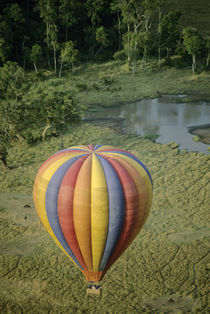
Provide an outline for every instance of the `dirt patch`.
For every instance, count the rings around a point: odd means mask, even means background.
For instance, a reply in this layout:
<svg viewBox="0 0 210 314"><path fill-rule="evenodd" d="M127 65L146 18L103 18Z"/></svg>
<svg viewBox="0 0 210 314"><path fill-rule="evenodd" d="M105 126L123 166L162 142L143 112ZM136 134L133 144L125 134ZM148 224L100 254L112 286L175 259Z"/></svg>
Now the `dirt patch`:
<svg viewBox="0 0 210 314"><path fill-rule="evenodd" d="M192 130L192 134L196 135L200 137L200 141L204 143L205 144L209 144L210 146L210 128L205 128L207 129L197 129L193 131Z"/></svg>
<svg viewBox="0 0 210 314"><path fill-rule="evenodd" d="M193 302L192 298L188 297L181 297L173 295L169 295L171 296L164 296L159 298L149 299L145 301L145 304L151 308L151 310L155 310L162 313L185 313L187 312L192 313L193 306Z"/></svg>
<svg viewBox="0 0 210 314"><path fill-rule="evenodd" d="M188 128L190 133L199 137L198 139L205 144L210 144L210 126L209 124L207 125L191 127Z"/></svg>
<svg viewBox="0 0 210 314"><path fill-rule="evenodd" d="M194 230L178 233L173 233L168 235L168 239L173 242L190 242L194 240L200 240L204 238L209 238L210 236L210 229L208 228L203 228L198 230Z"/></svg>

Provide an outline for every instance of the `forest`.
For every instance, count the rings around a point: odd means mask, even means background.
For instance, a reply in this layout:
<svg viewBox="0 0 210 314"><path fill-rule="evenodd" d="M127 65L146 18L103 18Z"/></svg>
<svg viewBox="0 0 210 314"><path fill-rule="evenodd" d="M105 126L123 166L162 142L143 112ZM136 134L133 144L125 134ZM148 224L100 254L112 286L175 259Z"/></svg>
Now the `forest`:
<svg viewBox="0 0 210 314"><path fill-rule="evenodd" d="M178 9L171 8L167 1L161 0L109 0L36 0L26 1L1 1L0 9L0 117L1 159L6 167L7 142L12 139L25 140L28 144L45 137L47 132L51 131L62 136L66 123L80 120L85 109L75 98L75 92L66 92L61 79L68 73L75 73L77 65L89 61L98 63L113 60L125 62L131 75L135 74L140 59L141 67L146 71L149 58L155 60L156 67L160 67L163 59L166 65L178 68L191 67L193 76L198 71L208 70L210 61L210 40L207 32L203 32L190 25L184 26L180 21L183 13ZM87 89L86 84L79 84L76 92Z"/></svg>
<svg viewBox="0 0 210 314"><path fill-rule="evenodd" d="M193 56L194 68L196 64L195 56L201 54L206 60L203 66L209 66L209 40L206 34L202 34L193 27L189 26L182 29L180 23L181 11L168 8L168 1L160 0L115 0L111 1L105 0L35 0L27 1L1 1L0 8L0 59L1 65L8 61L17 62L25 71L34 67L36 74L40 67L54 69L55 74L61 76L63 66L72 66L77 61L83 61L93 59L102 61L111 58L127 58L131 67L135 67L136 58L142 58L143 66L146 66L147 57L152 56L157 58L170 57L176 54L184 56L189 55Z"/></svg>

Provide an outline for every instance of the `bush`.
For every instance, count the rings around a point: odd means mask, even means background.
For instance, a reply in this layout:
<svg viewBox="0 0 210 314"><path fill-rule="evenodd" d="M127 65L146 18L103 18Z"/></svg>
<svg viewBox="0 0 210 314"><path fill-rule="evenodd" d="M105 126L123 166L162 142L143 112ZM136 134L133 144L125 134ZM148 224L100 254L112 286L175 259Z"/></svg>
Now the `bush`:
<svg viewBox="0 0 210 314"><path fill-rule="evenodd" d="M26 129L24 133L23 131L23 137L25 140L27 144L32 144L36 142L41 140L42 139L42 135L39 129L31 129L33 130L28 129L27 131Z"/></svg>
<svg viewBox="0 0 210 314"><path fill-rule="evenodd" d="M121 61L126 59L126 56L124 50L120 50L120 51L115 52L113 56L114 59L117 60L121 60Z"/></svg>
<svg viewBox="0 0 210 314"><path fill-rule="evenodd" d="M174 67L178 69L182 69L188 67L189 67L189 63L187 62L186 58L180 57L175 58L173 59L173 63Z"/></svg>
<svg viewBox="0 0 210 314"><path fill-rule="evenodd" d="M31 109L31 119L33 123L33 127L36 131L38 129L44 128L43 134L43 138L45 137L46 131L50 128L54 127L59 133L62 133L67 124L81 119L83 108L74 98L73 95L70 91L66 91L66 86L62 84L58 84L58 80L49 80L35 85L31 87L28 93L25 98L25 102L27 102ZM32 133L31 128L24 134L29 142L35 141L39 133L33 131Z"/></svg>
<svg viewBox="0 0 210 314"><path fill-rule="evenodd" d="M155 140L160 136L158 134L154 133L147 133L149 134L145 134L144 138L147 139L151 140Z"/></svg>
<svg viewBox="0 0 210 314"><path fill-rule="evenodd" d="M17 63L8 61L10 62L5 63L3 67L0 67L0 99L4 100L7 99L20 99L21 96L26 92L30 85L28 78L24 75L24 71Z"/></svg>
<svg viewBox="0 0 210 314"><path fill-rule="evenodd" d="M81 92L85 92L83 91L87 92L88 91L88 87L86 83L78 83L75 85L78 91Z"/></svg>
<svg viewBox="0 0 210 314"><path fill-rule="evenodd" d="M115 81L113 78L105 77L103 79L103 83L107 86L108 86L112 85Z"/></svg>
<svg viewBox="0 0 210 314"><path fill-rule="evenodd" d="M173 66L173 61L170 57L166 57L164 60L163 65L166 66L170 66L168 67Z"/></svg>
<svg viewBox="0 0 210 314"><path fill-rule="evenodd" d="M92 87L94 87L92 88L96 90L96 91L100 90L100 88L98 84L94 83L93 83Z"/></svg>

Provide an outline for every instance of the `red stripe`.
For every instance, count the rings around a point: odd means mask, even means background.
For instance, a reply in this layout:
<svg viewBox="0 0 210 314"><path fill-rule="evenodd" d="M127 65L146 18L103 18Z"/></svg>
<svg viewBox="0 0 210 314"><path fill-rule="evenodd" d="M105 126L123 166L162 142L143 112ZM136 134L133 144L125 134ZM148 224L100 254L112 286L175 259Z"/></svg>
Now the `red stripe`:
<svg viewBox="0 0 210 314"><path fill-rule="evenodd" d="M121 234L116 245L112 254L106 266L105 271L109 268L128 246L132 240L131 238L133 229L137 221L138 215L138 193L134 182L131 176L125 168L117 161L108 157L102 156L108 160L115 170L120 180L123 189L125 201L125 215L124 222Z"/></svg>
<svg viewBox="0 0 210 314"><path fill-rule="evenodd" d="M62 231L66 240L68 244L81 266L86 270L87 270L84 260L82 256L76 236L75 231L73 217L73 206L74 190L78 174L82 165L84 161L88 156L88 155L80 158L72 165L66 173L61 184L58 197L58 216Z"/></svg>
<svg viewBox="0 0 210 314"><path fill-rule="evenodd" d="M92 145L88 145L88 148L92 151L94 151L94 146Z"/></svg>

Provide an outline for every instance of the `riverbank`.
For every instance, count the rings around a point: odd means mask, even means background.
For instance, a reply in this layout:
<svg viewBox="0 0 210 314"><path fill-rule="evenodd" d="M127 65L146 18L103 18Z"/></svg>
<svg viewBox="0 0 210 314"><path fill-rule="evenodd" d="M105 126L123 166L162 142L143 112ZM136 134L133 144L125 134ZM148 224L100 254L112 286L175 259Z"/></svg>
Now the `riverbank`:
<svg viewBox="0 0 210 314"><path fill-rule="evenodd" d="M210 126L208 123L207 125L203 125L194 127L190 127L189 130L190 133L194 135L196 135L195 140L201 141L205 144L206 144L210 145Z"/></svg>
<svg viewBox="0 0 210 314"><path fill-rule="evenodd" d="M64 135L64 147L80 144L107 144L123 148L137 155L146 165L150 171L154 182L154 193L151 213L145 225L131 246L120 258L107 273L102 283L103 289L101 298L86 295L84 280L82 275L50 238L40 223L35 211L32 198L32 190L34 179L40 165L52 154L59 150L59 139L54 137L49 138L44 142L37 143L31 146L15 142L9 149L8 164L11 170L5 170L0 166L0 213L1 217L0 242L1 249L0 266L1 279L0 306L1 313L69 313L69 309L75 313L83 312L88 313L122 312L137 313L142 312L149 313L174 312L207 313L207 273L209 269L208 256L209 230L207 225L208 205L208 189L207 164L210 156L180 150L173 144L161 145L137 136L122 134L107 125L102 127L85 123L77 125L72 125Z"/></svg>

